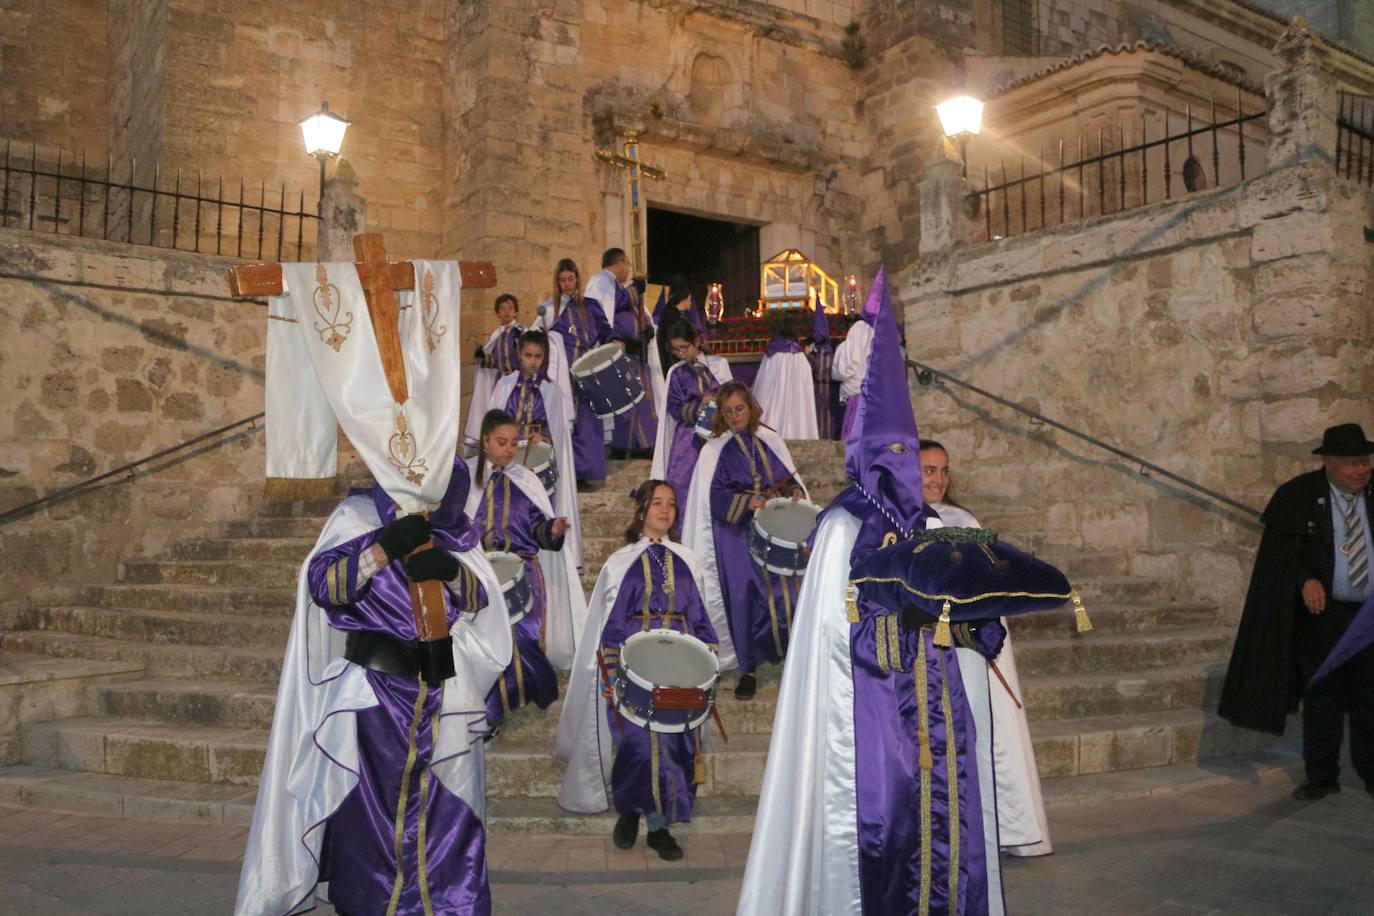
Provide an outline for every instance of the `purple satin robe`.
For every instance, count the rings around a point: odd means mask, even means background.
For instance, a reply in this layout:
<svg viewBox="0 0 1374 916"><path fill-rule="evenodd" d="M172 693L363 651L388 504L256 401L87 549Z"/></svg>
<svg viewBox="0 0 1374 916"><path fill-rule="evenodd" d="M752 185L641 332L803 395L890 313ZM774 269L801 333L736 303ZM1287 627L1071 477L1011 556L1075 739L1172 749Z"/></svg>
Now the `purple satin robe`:
<svg viewBox="0 0 1374 916"><path fill-rule="evenodd" d="M796 353L803 352L803 347L796 341L790 338L778 336L770 339L765 352L765 356L771 356L783 353Z"/></svg>
<svg viewBox="0 0 1374 916"><path fill-rule="evenodd" d="M724 604L741 673L751 674L761 661L780 662L785 654L802 577L783 577L764 569L753 560L748 549L748 537L755 513L746 505L752 495L792 479L793 470L754 435L738 435L724 445L711 482L710 499L715 552Z"/></svg>
<svg viewBox="0 0 1374 916"><path fill-rule="evenodd" d="M645 396L631 409L616 416L611 441L613 448L635 450L652 449L656 440L658 419L656 413L647 347L657 346L652 338L642 349L642 357L631 355L627 346L627 357L632 375L639 379ZM645 330L652 328L647 317L627 290L617 285L613 330L616 338L632 345L638 345Z"/></svg>
<svg viewBox="0 0 1374 916"><path fill-rule="evenodd" d="M679 504L685 505L692 476L700 451L706 441L695 434L695 424L705 401L705 395L718 391L721 383L702 361L698 360L688 364L679 365L670 377L666 397L666 410L678 424L674 431L666 464L666 477L675 487Z"/></svg>
<svg viewBox="0 0 1374 916"><path fill-rule="evenodd" d="M512 711L530 703L541 709L547 708L558 696L557 676L545 653L547 595L538 554L540 550L562 550L564 537L552 533L552 522L510 478L500 472L492 474L483 489L474 521L480 531L484 550L513 552L524 560L525 572L534 592L534 607L512 627L514 647L511 663L486 698L489 725L496 726Z"/></svg>
<svg viewBox="0 0 1374 916"><path fill-rule="evenodd" d="M431 772L443 688L431 688L419 681L369 670L364 672L380 704L356 713L359 760L358 784L327 821L321 849L319 880L329 882L331 902L349 913L385 913L399 884L398 913L488 914L491 910L482 821L465 801L450 792ZM392 562L359 587L357 577L359 555L374 544L380 531L373 531L313 557L308 568L309 589L335 629L377 631L405 640L415 640L416 630L403 563ZM445 587L450 627L462 612L476 612L487 600L476 578L464 567L456 584ZM467 549L449 531L434 531L436 549ZM465 727L457 722L442 727ZM401 856L397 862L398 833Z"/></svg>
<svg viewBox="0 0 1374 916"><path fill-rule="evenodd" d="M619 814L659 813L670 823L690 821L696 792L695 764L698 742L696 733L656 733L640 727L621 717L612 705L608 705L608 716L615 752L611 780L614 807ZM661 544L651 544L626 572L601 633L602 654L613 669L622 645L632 633L663 627L691 634L716 649L719 643L688 564ZM672 593L664 587L667 569L672 571Z"/></svg>
<svg viewBox="0 0 1374 916"><path fill-rule="evenodd" d="M545 439L551 439L548 429L548 417L540 386L545 379L542 373L534 377L522 373L502 406L505 411L513 417L518 429L520 439L526 440L536 433L543 435Z"/></svg>
<svg viewBox="0 0 1374 916"><path fill-rule="evenodd" d="M520 347L519 340L524 329L514 322L502 331L487 349L486 367L495 369L500 377L520 369L519 351Z"/></svg>
<svg viewBox="0 0 1374 916"><path fill-rule="evenodd" d="M592 348L611 341L613 336L610 324L606 321L604 308L594 299L583 299L580 307L573 303L564 308L550 329L562 334L569 366ZM607 476L602 422L590 405L578 392L574 382L573 390L577 411L571 436L576 478L580 481L602 481Z"/></svg>

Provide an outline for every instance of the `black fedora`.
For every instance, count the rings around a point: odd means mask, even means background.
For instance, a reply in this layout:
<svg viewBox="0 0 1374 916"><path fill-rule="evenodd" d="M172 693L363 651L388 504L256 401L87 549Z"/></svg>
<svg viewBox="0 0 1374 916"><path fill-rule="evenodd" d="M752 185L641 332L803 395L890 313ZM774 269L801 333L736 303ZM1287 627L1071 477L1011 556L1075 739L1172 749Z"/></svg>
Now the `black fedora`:
<svg viewBox="0 0 1374 916"><path fill-rule="evenodd" d="M1331 427L1325 430L1321 446L1311 452L1316 455L1336 457L1356 457L1374 454L1374 442L1368 441L1360 424L1348 423Z"/></svg>

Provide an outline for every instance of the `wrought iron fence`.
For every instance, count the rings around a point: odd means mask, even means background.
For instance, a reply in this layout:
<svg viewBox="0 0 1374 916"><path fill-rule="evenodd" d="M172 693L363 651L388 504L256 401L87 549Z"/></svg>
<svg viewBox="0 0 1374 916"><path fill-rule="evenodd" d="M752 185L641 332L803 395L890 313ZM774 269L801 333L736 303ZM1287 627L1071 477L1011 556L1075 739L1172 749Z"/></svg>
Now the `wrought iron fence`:
<svg viewBox="0 0 1374 916"><path fill-rule="evenodd" d="M108 156L91 164L84 152L79 156L59 148L54 156L41 152L35 144L18 145L6 140L0 171L0 226L245 258L283 257L294 246L295 259L314 247L318 229L306 230L307 222L318 226L319 214L307 211L305 190L289 195L285 185L269 189L264 181L254 188L241 178L226 185L223 175L207 181L201 173L164 172L157 162L141 173L137 159L121 165Z"/></svg>
<svg viewBox="0 0 1374 916"><path fill-rule="evenodd" d="M1099 127L1095 135L1079 133L1074 150L1061 138L1050 157L1042 147L1034 157L1018 154L1016 175L1010 177L1006 160L1001 159L997 173L984 166L982 188L973 194L988 240L1027 233L1072 221L1119 212L1210 187L1219 187L1245 180L1250 159L1257 151L1256 126L1262 132L1265 112L1244 113L1240 92L1236 93L1236 116L1218 121L1214 101L1207 122L1202 125L1189 105L1179 127L1177 115L1166 110L1153 138L1149 118L1142 114L1135 128L1136 142L1128 146L1125 126L1118 122L1113 130Z"/></svg>
<svg viewBox="0 0 1374 916"><path fill-rule="evenodd" d="M1335 164L1337 174L1345 178L1366 185L1374 186L1374 97L1346 92L1341 92L1339 100L1338 125Z"/></svg>

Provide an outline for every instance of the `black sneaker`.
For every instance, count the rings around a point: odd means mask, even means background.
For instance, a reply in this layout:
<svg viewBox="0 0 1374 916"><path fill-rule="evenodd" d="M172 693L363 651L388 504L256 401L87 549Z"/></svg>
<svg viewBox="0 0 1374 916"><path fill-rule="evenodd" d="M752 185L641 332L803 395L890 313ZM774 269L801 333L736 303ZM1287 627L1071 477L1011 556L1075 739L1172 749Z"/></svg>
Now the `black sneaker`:
<svg viewBox="0 0 1374 916"><path fill-rule="evenodd" d="M616 847L623 850L631 849L635 844L638 832L640 818L638 814L623 814L618 819L613 831L613 842Z"/></svg>
<svg viewBox="0 0 1374 916"><path fill-rule="evenodd" d="M685 856L681 847L667 829L649 831L646 841L648 846L656 851L661 859L668 861L679 861Z"/></svg>
<svg viewBox="0 0 1374 916"><path fill-rule="evenodd" d="M1309 801L1315 801L1340 792L1340 786L1336 783L1330 783L1307 781L1300 785L1292 792L1291 797L1296 800Z"/></svg>
<svg viewBox="0 0 1374 916"><path fill-rule="evenodd" d="M756 677L752 674L745 674L740 677L734 692L735 698L739 700L748 700L754 698L756 694Z"/></svg>

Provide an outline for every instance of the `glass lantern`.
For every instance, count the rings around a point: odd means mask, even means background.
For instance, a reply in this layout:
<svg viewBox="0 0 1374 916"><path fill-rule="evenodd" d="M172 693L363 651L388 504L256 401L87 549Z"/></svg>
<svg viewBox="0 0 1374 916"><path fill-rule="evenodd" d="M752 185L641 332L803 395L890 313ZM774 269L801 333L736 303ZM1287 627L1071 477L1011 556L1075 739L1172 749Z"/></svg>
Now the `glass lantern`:
<svg viewBox="0 0 1374 916"><path fill-rule="evenodd" d="M805 308L823 308L826 313L838 314L842 308L838 284L822 269L798 249L786 249L764 263L761 270L761 287L763 294L759 300L757 313L761 315L776 309Z"/></svg>

